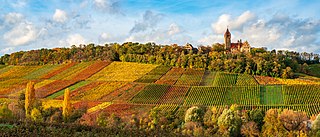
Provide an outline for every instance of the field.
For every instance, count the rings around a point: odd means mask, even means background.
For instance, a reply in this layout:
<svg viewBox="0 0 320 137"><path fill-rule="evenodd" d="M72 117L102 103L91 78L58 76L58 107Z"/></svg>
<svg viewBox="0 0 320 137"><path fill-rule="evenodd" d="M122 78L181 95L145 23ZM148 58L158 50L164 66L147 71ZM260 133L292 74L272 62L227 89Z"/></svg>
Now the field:
<svg viewBox="0 0 320 137"><path fill-rule="evenodd" d="M212 86L213 82L214 81L216 72L213 72L206 70L204 73L202 80L200 84L200 86Z"/></svg>
<svg viewBox="0 0 320 137"><path fill-rule="evenodd" d="M158 104L182 104L186 95L189 90L190 87L186 86L170 86L165 94L159 99Z"/></svg>
<svg viewBox="0 0 320 137"><path fill-rule="evenodd" d="M313 76L320 77L320 73L319 68L320 70L320 64L314 64L312 65L308 65L310 66L306 69L308 69L308 73Z"/></svg>
<svg viewBox="0 0 320 137"><path fill-rule="evenodd" d="M150 104L157 104L160 99L165 93L168 90L169 86L170 85L161 85L152 84L148 85L141 91L129 101L132 103Z"/></svg>
<svg viewBox="0 0 320 137"><path fill-rule="evenodd" d="M281 82L277 79L272 77L260 76L254 76L257 82L261 85L280 85L283 83Z"/></svg>
<svg viewBox="0 0 320 137"><path fill-rule="evenodd" d="M28 82L23 79L7 79L9 80L4 80L0 81L0 95L6 95L11 94L18 91L23 89L27 83Z"/></svg>
<svg viewBox="0 0 320 137"><path fill-rule="evenodd" d="M24 77L31 74L31 72L32 72L44 66L8 66L2 69L1 70L0 76L0 80L3 79L17 79L23 77Z"/></svg>
<svg viewBox="0 0 320 137"><path fill-rule="evenodd" d="M236 84L237 80L238 74L227 73L217 72L213 83L213 86L231 86Z"/></svg>
<svg viewBox="0 0 320 137"><path fill-rule="evenodd" d="M186 70L182 68L173 68L169 71L158 80L154 83L159 84L165 84L174 85L184 72Z"/></svg>
<svg viewBox="0 0 320 137"><path fill-rule="evenodd" d="M320 101L320 85L287 85L283 86L283 98L284 104L289 104L287 105L296 104L318 104Z"/></svg>
<svg viewBox="0 0 320 137"><path fill-rule="evenodd" d="M153 69L157 67L157 65L143 64L136 63L118 62L114 62L109 65L91 77L90 76L89 80L108 81L115 81L132 82L138 79L144 75L149 72Z"/></svg>
<svg viewBox="0 0 320 137"><path fill-rule="evenodd" d="M217 72L201 69L182 68L145 64L122 62L96 61L92 62L70 63L53 65L33 66L8 66L0 65L0 103L17 99L21 93L25 92L26 83L34 80L36 97L42 99L44 108L53 107L61 107L61 103L65 89L69 88L74 109L75 108L87 109L86 113L83 119L90 120L94 119L99 113L104 112L108 115L115 114L119 116L129 116L133 114L142 115L146 113L153 108L157 107L164 112L171 112L179 116L189 107L195 105L208 106L206 107L216 106L220 108L234 104L237 104L244 109L255 109L260 108L266 110L272 108L286 108L306 111L309 116L320 113L320 78L304 75L294 79L284 79L261 76L254 76L246 74L241 74L222 72Z"/></svg>
<svg viewBox="0 0 320 137"><path fill-rule="evenodd" d="M99 100L104 96L111 93L112 92L118 88L119 88L127 83L121 82L103 82L103 83L95 87L90 90L76 94L76 95L71 98L75 100L88 101L94 101Z"/></svg>
<svg viewBox="0 0 320 137"><path fill-rule="evenodd" d="M88 84L90 84L90 81L81 81L77 83L69 87L68 87L71 93L77 89ZM52 99L57 98L61 96L63 96L65 89L63 89L59 91L54 93L47 97L45 98Z"/></svg>
<svg viewBox="0 0 320 137"><path fill-rule="evenodd" d="M274 85L272 86L261 86L261 104L268 105L284 104L283 103L282 90L282 86L280 85Z"/></svg>
<svg viewBox="0 0 320 137"><path fill-rule="evenodd" d="M201 81L204 74L204 70L200 70L192 69L188 68L190 69L186 69L186 70L181 76L178 80L175 85L188 86L199 86Z"/></svg>
<svg viewBox="0 0 320 137"><path fill-rule="evenodd" d="M93 64L95 62L81 62L83 63L79 63L59 73L50 78L50 79L57 80L71 80L72 78L76 78L77 74L79 74L87 67Z"/></svg>
<svg viewBox="0 0 320 137"><path fill-rule="evenodd" d="M191 87L190 91L185 101L185 105L206 105L210 106L213 105L224 105L228 103L226 103L228 91L230 90L230 87Z"/></svg>
<svg viewBox="0 0 320 137"><path fill-rule="evenodd" d="M135 81L135 82L148 83L153 83L161 77L167 72L170 70L170 67L164 66L159 66L155 68L145 75Z"/></svg>

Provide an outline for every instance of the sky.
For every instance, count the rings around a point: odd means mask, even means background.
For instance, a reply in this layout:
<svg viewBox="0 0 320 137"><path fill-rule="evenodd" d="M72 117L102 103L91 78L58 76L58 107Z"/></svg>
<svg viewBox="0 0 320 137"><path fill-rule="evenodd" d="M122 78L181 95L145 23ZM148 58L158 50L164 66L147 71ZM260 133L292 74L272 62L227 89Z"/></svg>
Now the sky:
<svg viewBox="0 0 320 137"><path fill-rule="evenodd" d="M288 50L292 51L320 53L320 0L0 0L0 55L9 54L16 51L60 47L70 47L74 45L94 43L102 45L106 43L140 42L141 43L154 42L158 44L176 44L183 45L189 43L195 46L204 45L211 45L215 43L223 43L223 35L227 27L230 29L232 36L232 43L242 38L242 41L248 41L252 47L267 47L269 51L273 49L280 50Z"/></svg>

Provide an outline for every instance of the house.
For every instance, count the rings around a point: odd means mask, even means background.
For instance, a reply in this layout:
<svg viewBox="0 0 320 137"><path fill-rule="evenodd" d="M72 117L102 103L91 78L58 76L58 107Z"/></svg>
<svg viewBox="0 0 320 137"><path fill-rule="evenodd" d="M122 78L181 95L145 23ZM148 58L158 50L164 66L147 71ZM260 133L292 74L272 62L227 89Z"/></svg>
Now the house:
<svg viewBox="0 0 320 137"><path fill-rule="evenodd" d="M242 52L243 53L249 53L251 49L251 47L249 43L247 42L249 41L242 42L242 40L241 39L236 42L238 43L232 43L231 40L231 34L228 28L227 29L224 35L225 49L227 52L236 53Z"/></svg>

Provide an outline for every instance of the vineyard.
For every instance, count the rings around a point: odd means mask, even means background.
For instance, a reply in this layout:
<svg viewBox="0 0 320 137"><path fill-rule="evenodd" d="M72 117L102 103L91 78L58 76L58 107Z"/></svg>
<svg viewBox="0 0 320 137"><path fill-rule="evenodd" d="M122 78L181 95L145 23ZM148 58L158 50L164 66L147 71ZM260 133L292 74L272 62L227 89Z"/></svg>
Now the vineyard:
<svg viewBox="0 0 320 137"><path fill-rule="evenodd" d="M104 112L109 115L114 114L121 116L128 116L134 114L142 114L154 108L167 112L173 113L179 116L189 107L195 105L205 106L209 107L214 106L221 108L234 104L238 104L242 109L261 109L266 110L272 108L277 108L299 110L306 111L309 116L320 112L320 78L308 76L304 76L294 79L284 79L261 76L254 76L246 74L241 74L222 72L216 72L202 69L182 68L164 66L158 65L121 62L97 61L93 62L69 63L62 64L37 66L8 66L0 65L0 103L18 99L21 93L25 93L25 88L28 81L35 81L35 93L36 97L42 99L44 108L55 107L61 107L65 89L69 89L72 102L74 108L87 108L85 118L95 118L99 113Z"/></svg>
<svg viewBox="0 0 320 137"><path fill-rule="evenodd" d="M186 70L182 68L173 68L169 71L158 80L154 83L159 84L163 84L174 85L184 72Z"/></svg>
<svg viewBox="0 0 320 137"><path fill-rule="evenodd" d="M151 104L156 104L169 88L169 85L161 85L151 84L149 85L148 85L141 91L129 101L132 103Z"/></svg>
<svg viewBox="0 0 320 137"><path fill-rule="evenodd" d="M145 75L135 81L135 82L148 83L153 83L161 77L167 72L170 70L170 67L164 66L159 66L149 72Z"/></svg>
<svg viewBox="0 0 320 137"><path fill-rule="evenodd" d="M136 63L120 62L114 62L112 63L97 73L89 78L89 80L108 81L119 81L132 82L138 79L143 76L147 73L151 71L153 69L157 67L157 65L143 64Z"/></svg>
<svg viewBox="0 0 320 137"><path fill-rule="evenodd" d="M204 74L204 70L187 69L181 76L178 80L175 85L190 86L196 86L200 85L200 83Z"/></svg>
<svg viewBox="0 0 320 137"><path fill-rule="evenodd" d="M237 80L238 74L226 73L221 72L217 72L215 78L213 82L213 86L218 86L216 87L223 86L231 86L236 84Z"/></svg>
<svg viewBox="0 0 320 137"><path fill-rule="evenodd" d="M203 77L201 81L200 86L212 86L213 82L214 81L216 72L213 72L206 70L204 73Z"/></svg>

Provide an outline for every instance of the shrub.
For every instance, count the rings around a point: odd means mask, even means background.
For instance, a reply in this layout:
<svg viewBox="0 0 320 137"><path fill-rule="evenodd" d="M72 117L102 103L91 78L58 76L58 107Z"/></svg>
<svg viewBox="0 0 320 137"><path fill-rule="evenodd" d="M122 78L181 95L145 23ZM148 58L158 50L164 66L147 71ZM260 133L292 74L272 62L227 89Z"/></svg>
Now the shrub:
<svg viewBox="0 0 320 137"><path fill-rule="evenodd" d="M31 112L31 119L36 122L43 122L43 118L41 113L37 108L33 108Z"/></svg>
<svg viewBox="0 0 320 137"><path fill-rule="evenodd" d="M52 115L51 115L50 119L50 123L61 123L62 121L63 120L61 111L57 111Z"/></svg>
<svg viewBox="0 0 320 137"><path fill-rule="evenodd" d="M264 123L265 112L263 110L259 109L253 109L255 110L248 111L249 119L249 121L254 121L257 125L260 132Z"/></svg>
<svg viewBox="0 0 320 137"><path fill-rule="evenodd" d="M260 132L258 128L258 124L253 121L250 121L246 123L241 126L241 134L248 137L258 137L260 133Z"/></svg>
<svg viewBox="0 0 320 137"><path fill-rule="evenodd" d="M52 121L50 119L52 115L53 115L57 112L60 111L59 108L49 107L51 108L49 108L42 110L42 114L43 118L47 121Z"/></svg>
<svg viewBox="0 0 320 137"><path fill-rule="evenodd" d="M284 127L287 131L295 131L306 130L306 126L304 122L304 121L308 120L306 113L300 111L296 111L290 110L285 109L279 116L279 119Z"/></svg>
<svg viewBox="0 0 320 137"><path fill-rule="evenodd" d="M105 113L100 113L99 116L98 116L96 121L98 126L110 128L116 128L120 127L121 123L121 119L114 114L113 114L108 117L107 117Z"/></svg>
<svg viewBox="0 0 320 137"><path fill-rule="evenodd" d="M190 108L186 111L185 118L185 122L203 122L204 112L202 108L201 110L201 108L197 106L194 106Z"/></svg>
<svg viewBox="0 0 320 137"><path fill-rule="evenodd" d="M283 134L285 129L284 129L282 124L278 117L279 117L279 115L280 111L276 109L269 109L266 113L265 117L264 118L264 122L265 122L263 126L262 132L263 136L284 136L284 134Z"/></svg>
<svg viewBox="0 0 320 137"><path fill-rule="evenodd" d="M312 125L312 131L316 136L320 136L320 113L313 122Z"/></svg>
<svg viewBox="0 0 320 137"><path fill-rule="evenodd" d="M235 105L233 105L229 108L231 109L225 109L218 119L219 132L224 136L238 136L240 135L241 119L239 115L239 113L238 109L240 109Z"/></svg>
<svg viewBox="0 0 320 137"><path fill-rule="evenodd" d="M70 122L74 122L78 120L85 114L87 110L83 108L81 109L73 110L68 120Z"/></svg>
<svg viewBox="0 0 320 137"><path fill-rule="evenodd" d="M13 117L13 113L12 112L8 107L8 105L4 104L5 105L1 105L0 108L0 119L12 119Z"/></svg>

